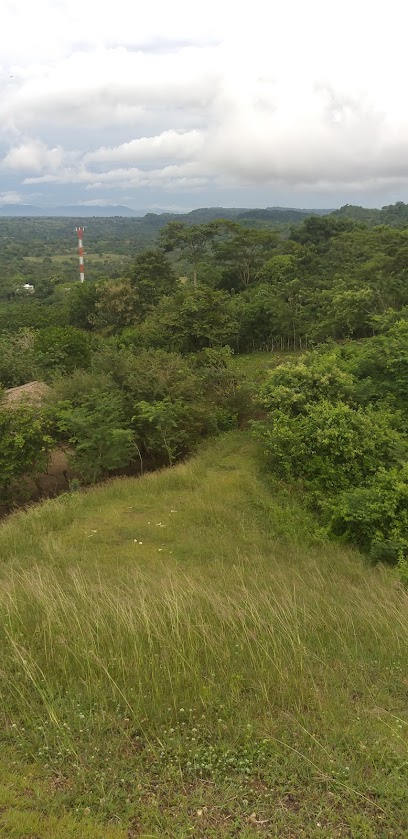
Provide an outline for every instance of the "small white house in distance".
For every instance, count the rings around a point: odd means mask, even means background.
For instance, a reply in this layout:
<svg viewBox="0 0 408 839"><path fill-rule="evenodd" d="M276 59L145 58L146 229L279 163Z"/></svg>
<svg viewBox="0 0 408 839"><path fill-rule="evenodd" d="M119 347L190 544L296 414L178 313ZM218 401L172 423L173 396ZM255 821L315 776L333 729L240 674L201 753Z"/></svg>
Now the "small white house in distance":
<svg viewBox="0 0 408 839"><path fill-rule="evenodd" d="M26 291L28 293L33 293L35 289L33 285L28 283L27 283L22 286L22 290Z"/></svg>

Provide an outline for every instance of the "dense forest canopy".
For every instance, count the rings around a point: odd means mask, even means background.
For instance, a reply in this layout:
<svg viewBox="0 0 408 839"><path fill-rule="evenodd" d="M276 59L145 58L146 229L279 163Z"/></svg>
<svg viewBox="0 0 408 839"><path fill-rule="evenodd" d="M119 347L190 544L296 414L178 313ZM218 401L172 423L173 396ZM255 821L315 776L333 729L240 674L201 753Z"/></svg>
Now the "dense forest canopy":
<svg viewBox="0 0 408 839"><path fill-rule="evenodd" d="M142 219L90 219L86 226L86 282L78 283L73 219L0 219L2 249L0 259L0 386L9 389L34 381L46 382L51 388L43 408L0 408L2 426L0 499L8 507L20 498L27 475L37 473L55 447L68 448L75 475L86 484L138 462L152 466L171 464L193 450L202 438L259 418L254 426L274 475L303 486L304 496L331 535L352 539L373 556L405 562L408 532L402 510L407 485L406 382L405 360L408 356L408 206L401 203L377 211L347 206L331 214L309 214L272 208L262 211L232 211L219 217L220 208L196 211L185 216L147 216ZM240 374L232 355L263 351L296 352L308 350L308 355L272 372L261 390ZM387 514L381 505L384 486L395 506ZM362 523L358 531L355 519L355 503Z"/></svg>

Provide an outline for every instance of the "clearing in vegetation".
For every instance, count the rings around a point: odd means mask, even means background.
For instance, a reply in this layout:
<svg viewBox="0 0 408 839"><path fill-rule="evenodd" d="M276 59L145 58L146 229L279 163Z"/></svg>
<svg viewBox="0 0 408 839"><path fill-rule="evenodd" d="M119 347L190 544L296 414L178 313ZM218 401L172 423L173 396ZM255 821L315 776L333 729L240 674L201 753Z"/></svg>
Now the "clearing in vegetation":
<svg viewBox="0 0 408 839"><path fill-rule="evenodd" d="M71 493L14 515L0 527L3 735L0 803L0 834L15 839L90 839L266 837L314 839L340 837L384 839L408 836L407 701L408 596L393 569L369 566L356 552L319 539L319 531L293 495L261 472L257 445L245 432L234 432L206 445L191 461L138 479L118 479L81 493Z"/></svg>

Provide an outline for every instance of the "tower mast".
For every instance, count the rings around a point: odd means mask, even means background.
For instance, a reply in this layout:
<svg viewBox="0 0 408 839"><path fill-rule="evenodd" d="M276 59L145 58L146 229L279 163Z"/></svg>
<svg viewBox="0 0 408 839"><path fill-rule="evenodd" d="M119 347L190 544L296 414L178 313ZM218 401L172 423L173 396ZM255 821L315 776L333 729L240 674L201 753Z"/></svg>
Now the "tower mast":
<svg viewBox="0 0 408 839"><path fill-rule="evenodd" d="M80 282L84 282L85 277L84 266L84 258L83 239L83 235L85 228L83 227L78 227L75 229L78 236L78 246L79 260Z"/></svg>

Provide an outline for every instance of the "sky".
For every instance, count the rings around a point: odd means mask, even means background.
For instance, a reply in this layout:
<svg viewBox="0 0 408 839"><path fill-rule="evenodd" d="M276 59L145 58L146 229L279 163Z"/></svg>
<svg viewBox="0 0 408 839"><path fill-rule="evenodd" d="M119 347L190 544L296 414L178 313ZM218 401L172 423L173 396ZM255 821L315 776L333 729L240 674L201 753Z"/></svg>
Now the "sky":
<svg viewBox="0 0 408 839"><path fill-rule="evenodd" d="M408 199L408 108L406 58L408 4L401 0L344 0L336 5L323 0L209 0L199 4L183 1L87 0L83 4L60 0L0 0L0 203L30 203L38 206L123 204L134 209L182 211L205 206L262 207L266 206L335 207L348 203L376 206Z"/></svg>

